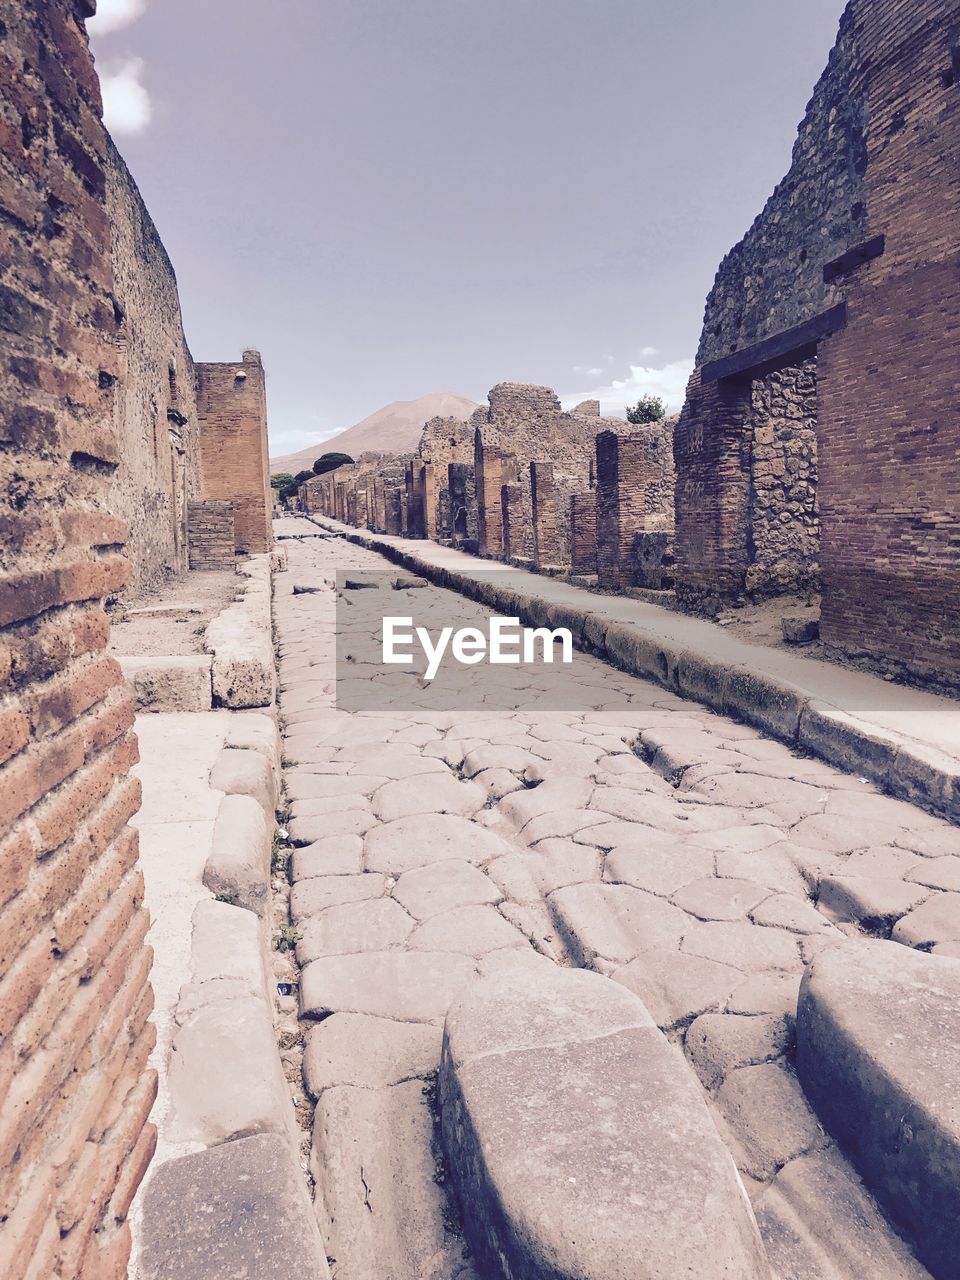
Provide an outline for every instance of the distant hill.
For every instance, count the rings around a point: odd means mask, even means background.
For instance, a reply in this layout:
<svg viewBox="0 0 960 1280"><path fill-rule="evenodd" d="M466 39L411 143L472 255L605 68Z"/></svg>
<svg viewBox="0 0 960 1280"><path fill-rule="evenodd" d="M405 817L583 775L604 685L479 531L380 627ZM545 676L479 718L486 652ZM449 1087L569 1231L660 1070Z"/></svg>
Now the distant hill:
<svg viewBox="0 0 960 1280"><path fill-rule="evenodd" d="M413 452L416 448L423 423L434 417L450 417L466 421L478 406L475 402L454 393L432 393L414 400L392 402L343 432L295 453L270 458L271 473L283 471L294 473L311 468L315 459L325 452L345 452L356 459L362 452L377 451L393 453Z"/></svg>

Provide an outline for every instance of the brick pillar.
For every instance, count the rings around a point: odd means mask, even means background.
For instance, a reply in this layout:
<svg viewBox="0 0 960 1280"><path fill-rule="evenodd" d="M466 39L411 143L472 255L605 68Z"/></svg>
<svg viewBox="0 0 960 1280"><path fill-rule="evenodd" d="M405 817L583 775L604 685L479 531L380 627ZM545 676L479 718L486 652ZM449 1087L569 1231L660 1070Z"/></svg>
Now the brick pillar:
<svg viewBox="0 0 960 1280"><path fill-rule="evenodd" d="M391 487L385 491L385 516L384 523L386 534L393 536L400 536L403 528L402 491L399 487Z"/></svg>
<svg viewBox="0 0 960 1280"><path fill-rule="evenodd" d="M530 465L533 543L533 560L538 565L556 565L562 562L558 521L557 500L553 463L533 460Z"/></svg>
<svg viewBox="0 0 960 1280"><path fill-rule="evenodd" d="M503 453L494 446L482 444L478 437L475 453L475 471L478 549L481 556L500 557L503 551L502 503L501 492L503 481Z"/></svg>
<svg viewBox="0 0 960 1280"><path fill-rule="evenodd" d="M596 490L589 490L572 495L570 503L570 525L571 571L576 574L595 574L597 570L597 544L596 531L597 499Z"/></svg>
<svg viewBox="0 0 960 1280"><path fill-rule="evenodd" d="M450 496L450 536L455 545L477 541L477 503L475 481L475 469L468 464L452 463L448 465L448 480Z"/></svg>
<svg viewBox="0 0 960 1280"><path fill-rule="evenodd" d="M403 537L410 537L410 487L406 484L399 490L400 510L400 530Z"/></svg>
<svg viewBox="0 0 960 1280"><path fill-rule="evenodd" d="M235 543L233 519L233 506L230 501L220 501L192 502L188 504L188 541L189 569L200 570L233 568L235 564Z"/></svg>
<svg viewBox="0 0 960 1280"><path fill-rule="evenodd" d="M674 435L676 529L675 533L676 587L679 596L694 599L715 595L735 597L744 591L749 556L750 426L752 395L750 380L724 380L701 386L698 372L694 373L688 386L687 401Z"/></svg>
<svg viewBox="0 0 960 1280"><path fill-rule="evenodd" d="M356 489L351 486L346 492L345 498L346 514L346 523L355 527L358 522L358 514L357 493Z"/></svg>
<svg viewBox="0 0 960 1280"><path fill-rule="evenodd" d="M4 569L0 589L0 930L2 941L0 1088L2 1098L0 1268L5 1280L125 1276L130 1244L128 1208L157 1142L148 1115L156 1094L156 1074L147 1064L155 1039L143 878L138 866L138 832L127 824L140 806L140 784L130 773L138 758L133 712L116 660L107 653L110 628L103 601L128 583L130 566L119 550L129 536L126 523L109 513L110 475L120 464L122 445L114 430L115 384L122 374L104 184L109 145L98 113L100 93L82 22L93 4L22 0L2 5L6 102L0 205L3 209L0 484L10 500L0 524Z"/></svg>
<svg viewBox="0 0 960 1280"><path fill-rule="evenodd" d="M596 439L597 475L596 507L597 571L600 585L621 588L635 586L632 552L635 536L642 529L646 510L645 484L649 442L644 436L623 437L613 432L602 432Z"/></svg>
<svg viewBox="0 0 960 1280"><path fill-rule="evenodd" d="M422 473L423 491L423 534L425 538L436 539L438 535L439 484L437 470L433 463L429 462L423 465Z"/></svg>
<svg viewBox="0 0 960 1280"><path fill-rule="evenodd" d="M512 482L501 486L502 558L506 559L523 554L525 525L523 514L523 487L518 483Z"/></svg>

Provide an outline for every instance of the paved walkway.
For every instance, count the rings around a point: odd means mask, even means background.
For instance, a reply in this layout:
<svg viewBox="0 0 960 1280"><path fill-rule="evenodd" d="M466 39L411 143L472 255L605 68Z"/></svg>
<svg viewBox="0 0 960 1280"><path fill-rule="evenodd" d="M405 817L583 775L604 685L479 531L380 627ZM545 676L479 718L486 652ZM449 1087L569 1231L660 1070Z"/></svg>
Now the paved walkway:
<svg viewBox="0 0 960 1280"><path fill-rule="evenodd" d="M960 835L956 828L756 732L590 658L578 665L582 710L544 712L533 688L510 710L411 711L386 687L379 712L351 714L333 709L335 570L387 569L381 556L319 532L305 520L285 519L276 528L286 537L291 572L278 578L275 605L293 858L291 912L297 931L307 1090L317 1101L313 1150L318 1212L336 1280L472 1280L435 1135L432 1096L443 1016L455 992L475 975L517 965L586 965L634 989L697 1074L750 1194L773 1266L783 1277L920 1277L925 1275L810 1111L791 1065L797 991L805 962L843 934L867 930L956 955L960 946ZM446 592L446 622L467 624L487 614L480 606Z"/></svg>
<svg viewBox="0 0 960 1280"><path fill-rule="evenodd" d="M449 571L474 582L510 580L511 586L525 597L557 607L596 613L606 623L623 623L640 634L655 663L665 660L684 693L720 710L727 701L739 701L740 689L730 687L730 677L749 673L745 701L759 697L758 681L764 681L768 691L771 732L782 739L796 738L798 716L800 743L842 767L858 767L908 799L919 796L960 822L960 701L909 688L828 662L740 640L715 623L628 598L594 593L563 581L480 558L429 541L398 538L351 528L323 518L319 523L362 539L365 543L411 557L428 573Z"/></svg>

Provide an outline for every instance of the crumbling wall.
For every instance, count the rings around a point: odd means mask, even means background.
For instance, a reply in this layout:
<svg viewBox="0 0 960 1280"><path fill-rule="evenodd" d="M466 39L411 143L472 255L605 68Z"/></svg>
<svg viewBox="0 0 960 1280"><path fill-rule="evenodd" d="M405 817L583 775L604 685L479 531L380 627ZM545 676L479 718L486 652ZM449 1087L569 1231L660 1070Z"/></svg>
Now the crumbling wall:
<svg viewBox="0 0 960 1280"><path fill-rule="evenodd" d="M200 456L194 368L184 335L175 273L134 181L113 143L108 140L105 165L107 210L112 230L113 295L120 319L117 334L119 361L114 400L115 429L124 446L111 485L110 506L129 526L127 553L132 565L131 590L139 590L187 568L187 504L200 496Z"/></svg>
<svg viewBox="0 0 960 1280"><path fill-rule="evenodd" d="M681 598L730 595L777 584L779 555L772 509L758 520L757 487L751 482L756 405L750 383L816 358L816 472L822 587L821 638L841 648L899 664L910 672L960 686L960 474L955 352L960 331L960 108L960 0L849 0L837 41L800 129L791 169L743 241L724 259L707 303L703 335L677 438L677 589ZM813 566L813 527L808 493L814 469L807 463L805 477L787 487L778 519L789 522L792 508L804 511L790 554Z"/></svg>
<svg viewBox="0 0 960 1280"><path fill-rule="evenodd" d="M123 451L114 402L121 366L114 306L107 187L108 147L100 119L100 93L83 26L93 4L0 0L5 98L0 111L0 386L4 407L0 456L0 986L0 1270L6 1280L29 1276L110 1280L126 1275L129 1206L156 1141L147 1119L157 1087L147 1062L154 1040L145 911L136 831L127 824L139 806L139 784L129 771L138 758L132 711L116 662L105 652L109 630L102 600L128 582L125 521L110 513L111 488Z"/></svg>
<svg viewBox="0 0 960 1280"><path fill-rule="evenodd" d="M272 498L270 489L267 435L265 377L259 353L249 349L243 353L242 363L202 363L197 365L197 410L200 426L202 488L204 499L229 500L233 504L236 551L252 554L268 552L272 544Z"/></svg>
<svg viewBox="0 0 960 1280"><path fill-rule="evenodd" d="M750 562L746 571L746 588L755 595L819 588L819 521L817 497L816 386L816 361L813 357L797 366L775 371L753 382L751 413L751 449Z"/></svg>

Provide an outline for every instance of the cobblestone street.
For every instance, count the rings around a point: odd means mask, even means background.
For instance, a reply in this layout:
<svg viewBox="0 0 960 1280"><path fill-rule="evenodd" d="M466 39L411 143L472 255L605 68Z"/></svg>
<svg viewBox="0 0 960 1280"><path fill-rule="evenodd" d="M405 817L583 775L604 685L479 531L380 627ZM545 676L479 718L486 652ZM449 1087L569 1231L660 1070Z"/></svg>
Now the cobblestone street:
<svg viewBox="0 0 960 1280"><path fill-rule="evenodd" d="M783 1277L920 1276L926 1274L884 1218L809 1107L794 1071L794 1021L803 966L845 934L889 936L905 944L956 955L960 941L960 844L957 829L814 759L800 758L759 733L586 657L577 668L585 708L579 712L538 711L535 695L509 711L409 712L386 696L379 714L334 710L334 581L337 570L390 570L383 558L289 518L276 525L290 556L275 599L291 853L290 917L297 930L305 1084L317 1104L312 1150L320 1221L338 1279L471 1276L451 1201L445 1198L430 1106L444 1015L458 991L476 975L557 966L588 967L635 991L697 1076L755 1209L770 1260ZM446 592L450 623L477 618L480 607Z"/></svg>

